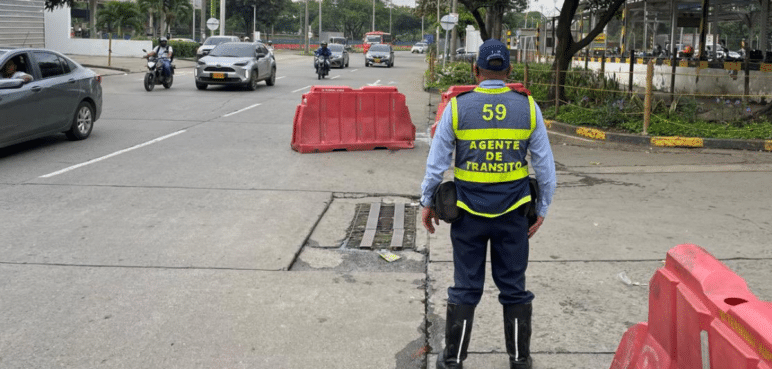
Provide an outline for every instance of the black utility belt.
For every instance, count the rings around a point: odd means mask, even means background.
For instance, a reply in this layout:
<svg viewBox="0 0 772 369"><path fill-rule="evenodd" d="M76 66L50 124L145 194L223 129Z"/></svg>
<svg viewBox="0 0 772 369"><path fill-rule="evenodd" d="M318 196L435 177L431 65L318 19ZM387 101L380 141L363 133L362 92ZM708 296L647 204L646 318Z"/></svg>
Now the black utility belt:
<svg viewBox="0 0 772 369"><path fill-rule="evenodd" d="M438 218L448 223L453 223L461 217L461 210L456 203L458 199L456 187L454 181L446 181L437 186L432 197L433 209ZM527 204L523 214L528 218L529 227L535 223L538 217L536 211L539 194L539 185L535 178L529 178L529 186L531 199Z"/></svg>

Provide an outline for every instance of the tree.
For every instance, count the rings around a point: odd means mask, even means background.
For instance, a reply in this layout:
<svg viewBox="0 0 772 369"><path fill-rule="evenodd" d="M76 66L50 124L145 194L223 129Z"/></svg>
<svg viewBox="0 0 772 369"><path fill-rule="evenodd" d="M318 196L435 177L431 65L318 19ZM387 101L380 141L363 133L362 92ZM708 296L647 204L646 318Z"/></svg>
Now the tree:
<svg viewBox="0 0 772 369"><path fill-rule="evenodd" d="M559 86L557 90L559 101L565 100L565 93L564 86L566 78L566 74L573 56L582 49L587 46L601 33L608 22L616 16L625 0L590 0L583 3L589 11L593 11L600 14L597 22L594 28L583 38L579 40L575 40L571 31L571 26L580 4L580 0L565 0L562 8L560 12L556 34L557 43L555 60L553 64L553 70L559 70L558 81ZM550 99L555 99L555 89L550 89Z"/></svg>
<svg viewBox="0 0 772 369"><path fill-rule="evenodd" d="M118 34L122 35L122 28L127 26L132 28L134 32L143 28L142 16L139 9L138 4L129 2L110 1L104 4L103 9L98 13L97 24L100 28L107 28L111 34L116 28Z"/></svg>
<svg viewBox="0 0 772 369"><path fill-rule="evenodd" d="M277 24L277 15L290 7L290 0L234 0L228 3L229 7L227 10L228 16L239 17L244 22L239 22L243 28L243 33L251 35L253 27L257 30L262 29L268 31L273 25ZM253 25L253 15L256 23Z"/></svg>
<svg viewBox="0 0 772 369"><path fill-rule="evenodd" d="M502 27L504 15L507 11L511 11L520 12L527 8L528 4L527 0L458 0L472 15L476 21L482 39L486 40L490 38L500 38L502 33ZM480 11L484 8L484 14Z"/></svg>

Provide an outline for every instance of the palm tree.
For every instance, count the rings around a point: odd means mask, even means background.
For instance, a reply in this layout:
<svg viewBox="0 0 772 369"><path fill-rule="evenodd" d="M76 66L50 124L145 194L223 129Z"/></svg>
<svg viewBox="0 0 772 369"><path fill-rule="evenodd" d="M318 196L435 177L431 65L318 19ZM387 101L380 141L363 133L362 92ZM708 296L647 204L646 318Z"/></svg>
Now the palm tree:
<svg viewBox="0 0 772 369"><path fill-rule="evenodd" d="M122 35L122 28L127 27L131 27L134 31L143 29L143 24L141 15L138 5L132 2L127 2L111 1L106 3L99 13L97 19L97 24L100 28L105 26L111 34L114 28L117 29L118 34Z"/></svg>
<svg viewBox="0 0 772 369"><path fill-rule="evenodd" d="M163 9L163 0L138 0L138 4L141 12L148 14L148 18L147 29L155 38L156 35L156 29L154 26L154 18L157 14L162 19ZM159 21L160 24L160 18Z"/></svg>
<svg viewBox="0 0 772 369"><path fill-rule="evenodd" d="M164 8L165 12L165 19L166 21L164 34L169 34L172 26L177 18L186 18L187 14L193 12L192 6L190 0L170 0L171 6L170 8Z"/></svg>

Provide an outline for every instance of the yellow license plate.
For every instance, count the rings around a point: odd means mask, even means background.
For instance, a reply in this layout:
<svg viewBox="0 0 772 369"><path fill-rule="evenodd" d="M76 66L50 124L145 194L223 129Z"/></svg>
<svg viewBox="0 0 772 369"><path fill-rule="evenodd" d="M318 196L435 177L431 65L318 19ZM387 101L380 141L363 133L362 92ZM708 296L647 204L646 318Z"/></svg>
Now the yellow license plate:
<svg viewBox="0 0 772 369"><path fill-rule="evenodd" d="M212 78L215 79L225 79L225 73L212 73Z"/></svg>
<svg viewBox="0 0 772 369"><path fill-rule="evenodd" d="M376 63L380 63L380 59L379 58L375 58L374 61Z"/></svg>

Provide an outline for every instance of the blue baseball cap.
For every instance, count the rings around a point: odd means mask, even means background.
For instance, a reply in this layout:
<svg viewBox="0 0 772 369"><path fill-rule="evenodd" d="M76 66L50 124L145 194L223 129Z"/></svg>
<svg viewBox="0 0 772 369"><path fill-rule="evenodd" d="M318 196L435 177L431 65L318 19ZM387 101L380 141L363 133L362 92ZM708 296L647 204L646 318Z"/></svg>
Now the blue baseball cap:
<svg viewBox="0 0 772 369"><path fill-rule="evenodd" d="M496 39L489 39L482 44L479 49L477 63L478 67L486 70L499 71L506 70L510 65L510 56L509 51L505 44ZM501 62L493 62L498 60Z"/></svg>

